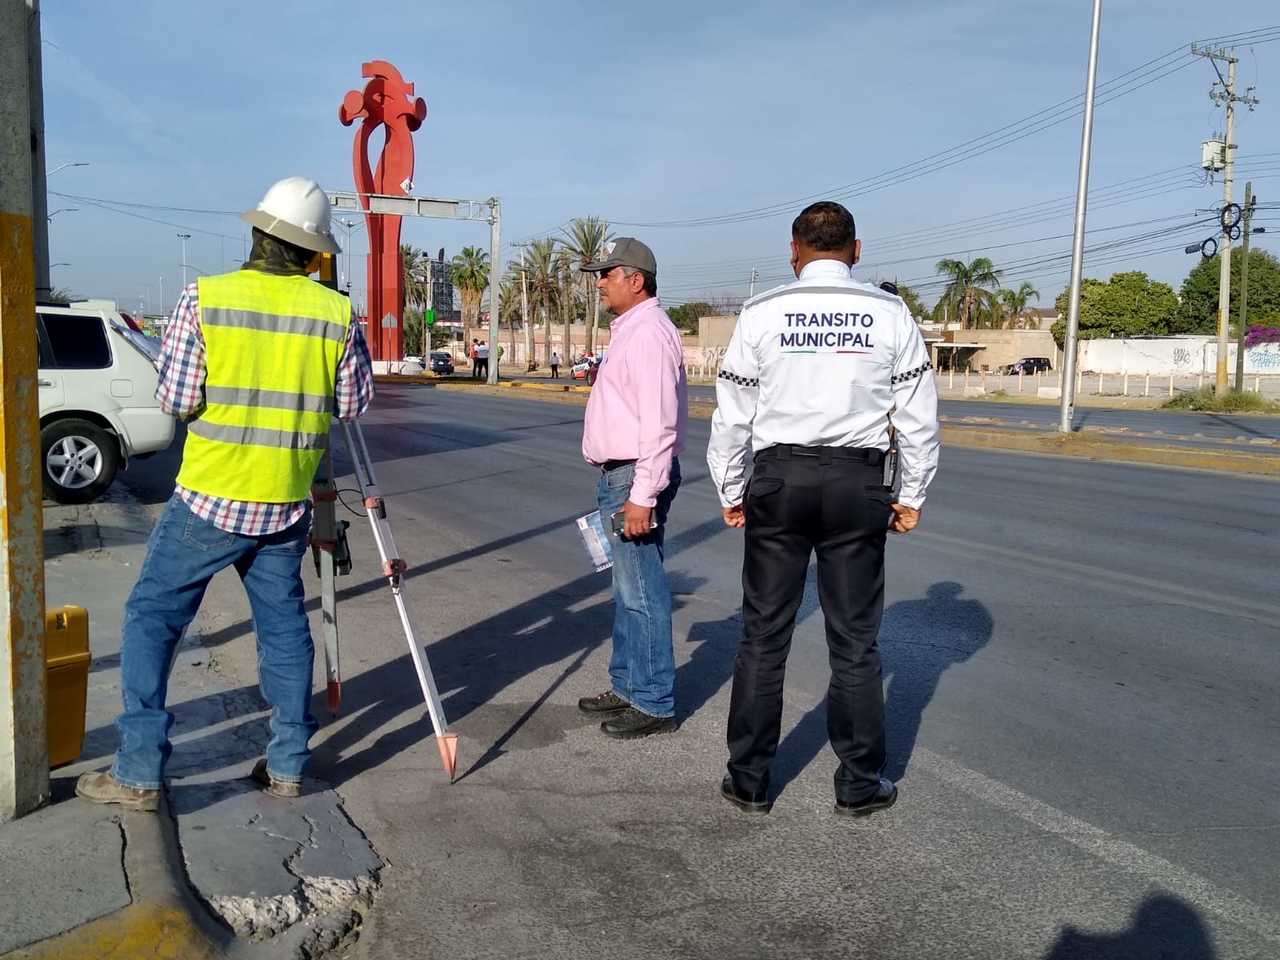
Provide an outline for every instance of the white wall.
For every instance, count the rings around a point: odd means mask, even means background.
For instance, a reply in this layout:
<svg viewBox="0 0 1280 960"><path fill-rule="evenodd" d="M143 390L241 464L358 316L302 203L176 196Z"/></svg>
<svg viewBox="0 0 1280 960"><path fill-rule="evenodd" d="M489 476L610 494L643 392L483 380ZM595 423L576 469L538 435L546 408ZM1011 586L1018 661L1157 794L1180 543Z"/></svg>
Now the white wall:
<svg viewBox="0 0 1280 960"><path fill-rule="evenodd" d="M1083 371L1119 374L1185 375L1214 374L1218 355L1216 338L1203 336L1182 337L1080 340L1079 366ZM1280 375L1280 343L1260 345L1246 351L1245 370L1247 375ZM1230 343L1228 354L1228 370L1234 374L1237 345Z"/></svg>

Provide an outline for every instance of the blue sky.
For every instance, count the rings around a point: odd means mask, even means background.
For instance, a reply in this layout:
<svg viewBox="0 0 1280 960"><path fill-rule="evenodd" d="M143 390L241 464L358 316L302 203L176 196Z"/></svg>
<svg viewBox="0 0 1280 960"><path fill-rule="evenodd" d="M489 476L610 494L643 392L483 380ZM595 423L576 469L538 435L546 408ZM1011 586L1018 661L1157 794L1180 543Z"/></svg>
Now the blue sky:
<svg viewBox="0 0 1280 960"><path fill-rule="evenodd" d="M389 59L428 103L428 120L415 137L417 194L503 199L505 241L544 234L577 215L656 224L779 206L770 216L702 226L615 226L617 233L640 236L657 252L661 293L666 301L744 294L753 264L765 288L785 277L789 223L805 199L919 161L1077 95L1083 87L1090 5L1084 0L904 0L872 4L712 2L633 5L386 2L372 23L350 22L355 5L308 2L193 4L139 0L124 4L44 0L43 22L48 165L89 162L51 176L49 190L101 201L232 212L253 207L268 182L289 174L308 174L330 188L351 189L351 131L336 120L343 93L360 85L363 60ZM882 189L848 198L864 240L865 275L927 281L940 257L990 255L1014 283L1030 278L1048 305L1066 282L1065 262L1028 263L1070 250L1071 200L985 223L955 223L1073 195L1081 121L1075 117L917 178L889 177ZM1198 182L1200 142L1222 126L1222 113L1206 96L1215 72L1207 61L1171 56L1135 79L1154 81L1097 108L1089 244L1172 231L1086 260L1086 276L1138 268L1177 285L1194 261L1180 247L1210 234L1193 212L1218 203L1222 185ZM162 275L168 310L181 277L179 230L190 232L188 263L211 273L237 265L247 229L235 216L127 207L163 225L51 194L50 210L73 206L50 224L54 284L85 294L158 309ZM1109 0L1103 11L1100 83L1198 39L1280 25L1273 0L1242 0L1229 6L1174 0ZM1257 82L1260 107L1238 113L1239 196L1249 175L1264 201L1280 191L1280 41L1237 48L1241 87ZM489 243L484 225L404 220L403 240L431 250ZM364 241L358 231L353 244L356 299L362 298Z"/></svg>

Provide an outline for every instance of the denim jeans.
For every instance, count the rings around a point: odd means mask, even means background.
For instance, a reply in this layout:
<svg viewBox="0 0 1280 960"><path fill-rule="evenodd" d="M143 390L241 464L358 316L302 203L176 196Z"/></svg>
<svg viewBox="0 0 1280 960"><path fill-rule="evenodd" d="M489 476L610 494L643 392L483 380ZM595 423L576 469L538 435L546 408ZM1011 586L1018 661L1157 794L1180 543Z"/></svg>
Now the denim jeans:
<svg viewBox="0 0 1280 960"><path fill-rule="evenodd" d="M301 563L308 544L310 514L282 532L260 537L243 536L223 531L194 514L175 492L151 534L140 576L125 606L122 649L123 712L115 722L120 741L112 772L117 781L130 787L157 788L162 785L165 764L172 750L168 737L174 716L166 710L167 687L180 639L195 616L211 578L229 565L235 567L248 594L257 641L261 692L271 707L271 740L266 749L267 769L276 780L299 782L309 754L308 742L318 725L309 711L314 649L304 605Z"/></svg>
<svg viewBox="0 0 1280 960"><path fill-rule="evenodd" d="M609 517L622 509L629 495L634 475L634 465L624 465L601 475L597 488L597 500L606 531L610 531L613 562L613 592L615 611L612 635L613 651L609 668L613 692L640 711L656 718L674 716L674 679L675 675L671 615L671 597L663 565L665 528L670 506L680 486L679 460L673 460L668 487L658 496L655 511L658 528L644 538L624 540L611 534Z"/></svg>

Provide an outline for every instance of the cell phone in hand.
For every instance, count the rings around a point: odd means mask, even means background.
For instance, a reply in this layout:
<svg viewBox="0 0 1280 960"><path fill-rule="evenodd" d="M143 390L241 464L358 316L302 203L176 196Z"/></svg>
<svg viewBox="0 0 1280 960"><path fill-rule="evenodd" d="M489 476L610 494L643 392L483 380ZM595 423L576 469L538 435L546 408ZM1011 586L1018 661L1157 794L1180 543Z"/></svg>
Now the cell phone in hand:
<svg viewBox="0 0 1280 960"><path fill-rule="evenodd" d="M625 531L625 511L618 511L610 516L610 525L612 533L619 538L623 538ZM651 521L650 530L656 529L659 525L656 521Z"/></svg>

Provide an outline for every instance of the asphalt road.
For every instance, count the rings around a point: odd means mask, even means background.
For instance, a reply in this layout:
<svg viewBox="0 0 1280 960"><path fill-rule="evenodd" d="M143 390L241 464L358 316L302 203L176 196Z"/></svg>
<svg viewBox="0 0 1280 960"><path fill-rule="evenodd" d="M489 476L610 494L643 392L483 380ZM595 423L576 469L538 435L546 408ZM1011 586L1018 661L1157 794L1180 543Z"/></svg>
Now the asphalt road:
<svg viewBox="0 0 1280 960"><path fill-rule="evenodd" d="M676 594L679 733L633 744L606 741L575 709L576 698L605 688L610 618L606 576L591 575L572 520L593 508L593 473L579 459L580 408L399 385L383 388L365 427L409 572L408 587L452 722L462 737L458 782L445 784L390 598L379 580L367 530L352 518L357 571L343 583L345 714L323 724L314 771L337 786L349 813L391 866L355 957L731 957L1012 958L1272 958L1280 954L1280 819L1280 703L1275 567L1280 485L1263 480L957 449L946 450L918 532L892 540L883 642L892 774L903 785L899 805L862 823L833 818L822 696L828 679L821 616L810 584L792 647L773 814L748 819L715 796L724 761L723 726L738 625L741 536L723 527L703 459L708 424L692 422L683 487L670 518L668 569ZM255 666L247 621L212 637L220 670L250 685Z"/></svg>
<svg viewBox="0 0 1280 960"><path fill-rule="evenodd" d="M1264 449L1272 449L1271 444L1280 442L1280 417L1153 410L1118 409L1077 406L1074 423L1077 430L1099 430L1120 437L1202 445L1265 443ZM1059 413L1057 405L960 399L942 399L939 408L940 416L946 421L963 423L970 422L1043 432L1057 429ZM715 387L691 384L689 391L690 400L715 403ZM512 377L534 383L547 382L546 377Z"/></svg>

